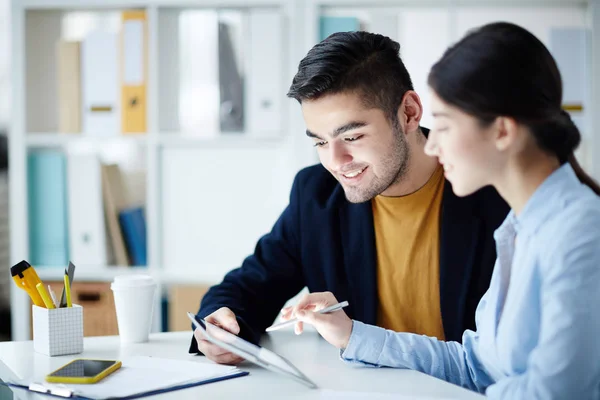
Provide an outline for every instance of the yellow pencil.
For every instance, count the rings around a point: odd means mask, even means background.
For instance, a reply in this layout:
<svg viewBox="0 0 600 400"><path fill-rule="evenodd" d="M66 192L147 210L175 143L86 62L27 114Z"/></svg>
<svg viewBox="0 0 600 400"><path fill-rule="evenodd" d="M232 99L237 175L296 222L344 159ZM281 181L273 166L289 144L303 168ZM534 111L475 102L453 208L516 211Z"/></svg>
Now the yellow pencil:
<svg viewBox="0 0 600 400"><path fill-rule="evenodd" d="M36 285L36 288L42 299L47 309L53 309L55 308L53 303L45 289L42 283L41 282Z"/></svg>
<svg viewBox="0 0 600 400"><path fill-rule="evenodd" d="M69 279L67 274L65 272L64 279L65 293L66 297L67 307L72 307L71 296L71 291Z"/></svg>

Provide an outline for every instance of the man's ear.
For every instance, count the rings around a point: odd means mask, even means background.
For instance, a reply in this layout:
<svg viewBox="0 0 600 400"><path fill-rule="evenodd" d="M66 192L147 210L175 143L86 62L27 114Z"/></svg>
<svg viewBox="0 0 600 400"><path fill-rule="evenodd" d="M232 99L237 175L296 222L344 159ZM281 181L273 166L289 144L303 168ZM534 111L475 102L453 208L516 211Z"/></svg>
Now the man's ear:
<svg viewBox="0 0 600 400"><path fill-rule="evenodd" d="M408 90L404 95L401 103L397 111L398 119L405 133L412 132L418 130L423 113L423 107L420 98L416 92L412 90Z"/></svg>

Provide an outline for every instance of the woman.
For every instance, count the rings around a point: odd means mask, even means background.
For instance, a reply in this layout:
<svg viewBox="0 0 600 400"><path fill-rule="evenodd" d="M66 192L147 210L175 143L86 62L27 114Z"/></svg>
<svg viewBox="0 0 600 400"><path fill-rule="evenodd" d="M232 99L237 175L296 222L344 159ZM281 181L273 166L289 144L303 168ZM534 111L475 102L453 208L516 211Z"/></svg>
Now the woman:
<svg viewBox="0 0 600 400"><path fill-rule="evenodd" d="M493 185L513 209L495 235L498 256L489 289L479 303L476 314L477 332L465 331L462 344L408 333L397 333L350 320L342 310L329 315L310 312L338 302L330 292L307 295L294 308L283 310L284 318L296 316L303 322L313 324L326 340L338 347L344 360L365 365L415 369L498 399L600 399L600 223L600 188L581 169L572 154L580 142L580 134L567 113L561 110L562 84L556 63L542 43L526 30L508 23L493 23L470 33L447 51L431 70L428 82L433 92L432 105L435 125L428 139L426 153L439 159L456 195L465 196L487 185ZM295 330L302 331L301 321Z"/></svg>

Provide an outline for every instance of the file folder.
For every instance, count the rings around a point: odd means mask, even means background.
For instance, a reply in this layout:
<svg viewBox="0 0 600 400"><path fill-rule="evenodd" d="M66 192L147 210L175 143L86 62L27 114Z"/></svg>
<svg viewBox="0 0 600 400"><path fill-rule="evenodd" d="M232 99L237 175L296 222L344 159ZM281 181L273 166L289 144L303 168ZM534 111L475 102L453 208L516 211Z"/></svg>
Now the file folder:
<svg viewBox="0 0 600 400"><path fill-rule="evenodd" d="M122 133L146 133L146 117L147 109L146 86L147 43L146 12L142 10L122 12L121 55L121 105L122 109L121 124Z"/></svg>
<svg viewBox="0 0 600 400"><path fill-rule="evenodd" d="M69 242L68 227L66 159L62 152L50 150L29 152L27 161L28 209L30 260L33 265L44 266L63 266L68 263L69 255Z"/></svg>
<svg viewBox="0 0 600 400"><path fill-rule="evenodd" d="M57 54L57 71L59 114L59 133L77 133L81 132L81 87L80 64L80 43L76 41L67 41L61 40L57 42L56 50Z"/></svg>
<svg viewBox="0 0 600 400"><path fill-rule="evenodd" d="M333 33L338 32L358 31L360 28L360 22L358 18L352 17L344 17L322 16L320 19L320 40L323 40Z"/></svg>
<svg viewBox="0 0 600 400"><path fill-rule="evenodd" d="M247 86L248 90L246 96L247 111L246 116L246 128L253 137L271 137L282 134L283 113L283 106L285 99L283 85L283 56L285 50L283 42L283 24L282 17L279 12L267 10L252 10L249 15L249 43L247 47L249 62L247 78Z"/></svg>
<svg viewBox="0 0 600 400"><path fill-rule="evenodd" d="M118 398L121 400L130 400L147 397L203 385L228 380L249 375L249 372L245 371L239 371L228 375L220 376L188 383L180 385L139 393L132 395ZM37 384L24 385L15 383L7 382L0 380L0 386L4 386L10 388L25 390L39 394L53 397L86 400L104 400L101 398L96 399L89 397L77 395L73 391L64 388L56 389L49 389L43 385Z"/></svg>
<svg viewBox="0 0 600 400"><path fill-rule="evenodd" d="M51 396L67 398L99 400L104 399L136 399L226 380L248 375L250 374L235 367L213 364L198 363L191 361L160 358L151 356L133 356L122 360L122 368L93 385L79 384L73 384L59 385L46 382L42 379L30 381L16 380L5 382L0 381L0 386L5 385L12 388L21 389Z"/></svg>
<svg viewBox="0 0 600 400"><path fill-rule="evenodd" d="M83 130L85 134L95 136L113 136L119 134L120 113L118 67L118 34L98 29L91 32L84 38L81 48L81 69L83 109Z"/></svg>
<svg viewBox="0 0 600 400"><path fill-rule="evenodd" d="M70 253L70 257L76 264L89 265L106 265L108 261L107 250L105 220L103 206L101 169L100 161L97 154L93 153L83 154L73 153L68 155L67 164L68 186L67 184L68 197Z"/></svg>

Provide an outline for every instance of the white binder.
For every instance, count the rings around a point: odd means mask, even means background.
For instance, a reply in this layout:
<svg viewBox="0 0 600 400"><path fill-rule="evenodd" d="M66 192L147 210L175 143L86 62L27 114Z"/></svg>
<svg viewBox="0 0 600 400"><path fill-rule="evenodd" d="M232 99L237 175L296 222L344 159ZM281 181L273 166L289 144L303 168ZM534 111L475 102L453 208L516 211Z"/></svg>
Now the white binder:
<svg viewBox="0 0 600 400"><path fill-rule="evenodd" d="M92 153L73 153L68 155L67 163L68 187L69 230L70 250L70 260L77 265L107 265L107 254L106 233L102 193L101 166L97 155Z"/></svg>
<svg viewBox="0 0 600 400"><path fill-rule="evenodd" d="M95 136L112 136L121 133L119 60L118 53L118 34L101 30L94 30L89 33L82 42L81 55L82 113L83 132L88 135Z"/></svg>
<svg viewBox="0 0 600 400"><path fill-rule="evenodd" d="M246 129L252 137L272 137L281 134L282 128L283 101L286 100L283 84L283 55L285 51L283 44L282 16L277 11L263 10L250 10L248 20L248 43L246 47L248 55L247 89L245 93L245 104Z"/></svg>

